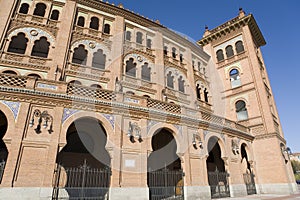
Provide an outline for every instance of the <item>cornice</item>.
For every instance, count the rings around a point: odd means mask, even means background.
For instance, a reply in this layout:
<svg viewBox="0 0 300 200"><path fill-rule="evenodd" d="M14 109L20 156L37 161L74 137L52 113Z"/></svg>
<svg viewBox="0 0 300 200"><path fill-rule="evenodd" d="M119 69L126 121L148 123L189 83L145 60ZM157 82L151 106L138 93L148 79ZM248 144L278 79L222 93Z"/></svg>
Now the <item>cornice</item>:
<svg viewBox="0 0 300 200"><path fill-rule="evenodd" d="M204 37L200 40L197 43L203 46L204 46L221 37L230 33L231 31L241 27L247 26L248 25L255 42L256 43L258 47L262 46L266 44L265 40L255 20L252 14L250 14L246 16L241 18L237 17L233 19L228 21L221 25L209 31L210 34Z"/></svg>
<svg viewBox="0 0 300 200"><path fill-rule="evenodd" d="M168 112L161 110L118 102L96 99L84 97L70 96L65 94L60 94L48 92L31 90L22 88L11 88L0 86L0 99L11 101L15 101L24 102L41 105L58 106L66 108L71 108L76 109L93 111L112 114L128 115L128 117L132 117L149 119L150 118L156 120L162 119L163 116L167 123L171 123L175 124L184 125L191 127L199 127L213 130L214 131L222 132L239 136L248 140L252 140L255 138L246 132L231 128L232 127L223 126L212 121L208 121L201 119L188 116L183 114L179 114Z"/></svg>

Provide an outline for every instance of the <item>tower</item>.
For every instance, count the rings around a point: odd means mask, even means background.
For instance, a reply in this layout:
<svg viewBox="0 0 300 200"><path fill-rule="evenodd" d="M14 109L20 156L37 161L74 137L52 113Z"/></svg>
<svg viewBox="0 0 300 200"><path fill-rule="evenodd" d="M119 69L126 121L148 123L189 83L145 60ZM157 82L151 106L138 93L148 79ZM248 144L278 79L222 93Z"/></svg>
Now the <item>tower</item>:
<svg viewBox="0 0 300 200"><path fill-rule="evenodd" d="M253 156L251 163L253 170L256 174L256 182L261 193L284 193L288 191L292 193L296 191L296 187L294 177L292 172L285 141L273 95L266 68L261 51L261 47L265 45L266 42L252 14L247 15L241 8L238 16L211 30L206 27L204 35L202 39L197 42L202 45L207 53L211 55L212 62L215 67L211 73L216 72L216 76L222 80L222 84L213 80L211 81L214 100L215 111L227 118L235 121L246 126L250 129L250 133L256 138L253 141ZM222 88L220 91L215 88Z"/></svg>

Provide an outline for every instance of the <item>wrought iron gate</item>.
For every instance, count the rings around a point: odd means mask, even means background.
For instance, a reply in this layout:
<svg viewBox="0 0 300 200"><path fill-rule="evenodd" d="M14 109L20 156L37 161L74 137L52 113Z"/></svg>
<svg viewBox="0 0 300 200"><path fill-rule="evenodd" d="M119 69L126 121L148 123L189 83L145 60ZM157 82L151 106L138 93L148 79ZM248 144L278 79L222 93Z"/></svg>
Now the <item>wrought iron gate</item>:
<svg viewBox="0 0 300 200"><path fill-rule="evenodd" d="M184 172L181 170L170 170L166 168L161 170L150 172L148 172L148 184L150 196L150 200L183 200L184 198L184 191L183 186L184 186L183 182Z"/></svg>
<svg viewBox="0 0 300 200"><path fill-rule="evenodd" d="M111 172L110 168L104 169L91 168L84 162L83 166L77 167L71 167L65 168L59 164L55 171L54 184L52 198L54 200L62 199L77 200L108 200L108 192L110 184L110 180Z"/></svg>
<svg viewBox="0 0 300 200"><path fill-rule="evenodd" d="M217 198L230 197L230 192L228 180L229 174L226 172L220 172L217 170L214 172L208 172L208 179L211 191L211 198Z"/></svg>
<svg viewBox="0 0 300 200"><path fill-rule="evenodd" d="M246 183L247 193L248 195L255 194L256 194L256 190L254 178L254 174L252 173L248 174L248 173L244 174L243 174L245 185Z"/></svg>
<svg viewBox="0 0 300 200"><path fill-rule="evenodd" d="M0 183L1 183L4 172L6 162L4 160L0 162Z"/></svg>

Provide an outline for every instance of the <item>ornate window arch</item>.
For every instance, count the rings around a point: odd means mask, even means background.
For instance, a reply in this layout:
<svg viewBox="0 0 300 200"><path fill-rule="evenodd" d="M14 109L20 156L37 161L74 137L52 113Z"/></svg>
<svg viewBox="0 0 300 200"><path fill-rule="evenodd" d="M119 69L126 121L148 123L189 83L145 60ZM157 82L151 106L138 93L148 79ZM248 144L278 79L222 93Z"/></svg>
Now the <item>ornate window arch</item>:
<svg viewBox="0 0 300 200"><path fill-rule="evenodd" d="M72 63L74 63L84 65L91 67L93 67L96 69L102 69L100 70L107 68L110 64L110 60L111 60L109 48L106 44L99 43L95 41L91 40L78 40L72 44L71 48L73 51L73 56L69 56L72 58Z"/></svg>
<svg viewBox="0 0 300 200"><path fill-rule="evenodd" d="M41 37L38 41L37 39L34 43L34 45L32 49L31 56L41 57L43 58L47 58L48 56L50 43L48 42L46 37L42 36L44 37Z"/></svg>
<svg viewBox="0 0 300 200"><path fill-rule="evenodd" d="M72 63L74 63L82 65L86 65L87 60L87 56L88 52L85 48L86 47L82 44L79 45L79 46L74 49L74 51L72 59Z"/></svg>
<svg viewBox="0 0 300 200"><path fill-rule="evenodd" d="M77 22L77 26L84 27L85 25L85 18L83 16L79 16Z"/></svg>
<svg viewBox="0 0 300 200"><path fill-rule="evenodd" d="M235 44L237 54L238 53L244 52L244 46L242 41L237 41Z"/></svg>
<svg viewBox="0 0 300 200"><path fill-rule="evenodd" d="M235 103L235 107L237 116L237 120L239 121L243 120L247 120L248 118L248 112L247 110L245 101L241 100L239 100Z"/></svg>
<svg viewBox="0 0 300 200"><path fill-rule="evenodd" d="M125 40L130 41L131 41L131 31L126 31L125 36Z"/></svg>
<svg viewBox="0 0 300 200"><path fill-rule="evenodd" d="M111 28L110 24L104 24L104 28L103 32L106 34L110 34L111 30Z"/></svg>
<svg viewBox="0 0 300 200"><path fill-rule="evenodd" d="M24 14L28 14L29 8L29 4L25 3L22 3L19 10L19 13Z"/></svg>
<svg viewBox="0 0 300 200"><path fill-rule="evenodd" d="M216 52L217 58L217 59L220 63L220 61L224 60L224 54L222 49L220 49Z"/></svg>
<svg viewBox="0 0 300 200"><path fill-rule="evenodd" d="M226 50L226 54L227 58L229 58L233 56L234 55L233 48L231 45L229 45L224 49Z"/></svg>
<svg viewBox="0 0 300 200"><path fill-rule="evenodd" d="M89 25L90 28L95 30L99 30L99 18L96 17L92 17L90 23L90 27Z"/></svg>
<svg viewBox="0 0 300 200"><path fill-rule="evenodd" d="M169 71L167 75L167 87L174 89L174 77L171 71Z"/></svg>
<svg viewBox="0 0 300 200"><path fill-rule="evenodd" d="M143 34L141 32L137 32L136 37L136 43L141 44L143 43Z"/></svg>
<svg viewBox="0 0 300 200"><path fill-rule="evenodd" d="M25 33L21 32L20 32L15 36L13 36L9 44L8 49L7 51L9 52L21 54L25 54L27 46L28 40L25 35Z"/></svg>
<svg viewBox="0 0 300 200"><path fill-rule="evenodd" d="M1 72L3 74L16 75L17 77L18 73L13 70L5 70Z"/></svg>
<svg viewBox="0 0 300 200"><path fill-rule="evenodd" d="M145 80L150 82L151 80L151 68L150 68L148 63L146 61L142 66L141 72L141 76L142 80Z"/></svg>
<svg viewBox="0 0 300 200"><path fill-rule="evenodd" d="M135 60L133 58L129 58L126 62L125 71L126 75L127 75L131 76L136 77L136 69L137 63L133 61Z"/></svg>
<svg viewBox="0 0 300 200"><path fill-rule="evenodd" d="M183 93L185 92L185 88L184 83L185 85L185 79L184 81L182 76L181 75L178 79L178 90Z"/></svg>
<svg viewBox="0 0 300 200"><path fill-rule="evenodd" d="M238 70L238 69L235 68L233 69L229 72L230 77L231 87L234 88L240 86L241 86L240 74Z"/></svg>
<svg viewBox="0 0 300 200"><path fill-rule="evenodd" d="M93 67L101 69L105 69L106 59L106 55L104 54L102 49L98 49L94 54L93 52L92 68Z"/></svg>
<svg viewBox="0 0 300 200"><path fill-rule="evenodd" d="M46 8L47 8L45 4L43 3L37 3L33 14L34 15L42 17L44 17L46 12Z"/></svg>
<svg viewBox="0 0 300 200"><path fill-rule="evenodd" d="M36 78L38 79L41 79L42 78L39 74L31 73L26 76Z"/></svg>
<svg viewBox="0 0 300 200"><path fill-rule="evenodd" d="M51 14L50 19L53 20L57 21L59 18L60 13L59 12L58 10L53 10Z"/></svg>
<svg viewBox="0 0 300 200"><path fill-rule="evenodd" d="M177 54L177 51L175 47L173 47L172 50L172 57L175 58L176 58Z"/></svg>

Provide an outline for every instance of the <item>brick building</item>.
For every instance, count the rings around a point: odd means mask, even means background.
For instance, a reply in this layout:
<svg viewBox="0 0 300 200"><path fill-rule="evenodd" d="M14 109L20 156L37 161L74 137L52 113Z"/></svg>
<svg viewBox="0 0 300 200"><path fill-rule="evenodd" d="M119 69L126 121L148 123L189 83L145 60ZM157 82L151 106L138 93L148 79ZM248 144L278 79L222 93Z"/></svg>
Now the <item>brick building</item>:
<svg viewBox="0 0 300 200"><path fill-rule="evenodd" d="M5 0L0 2L0 153L0 197L7 199L127 199L206 199L233 196L244 196L256 193L271 193L292 194L297 190L270 84L260 49L266 43L252 14L246 15L241 8L238 16L211 30L206 29L203 37L196 44L177 34L160 24L118 6L94 0Z"/></svg>

